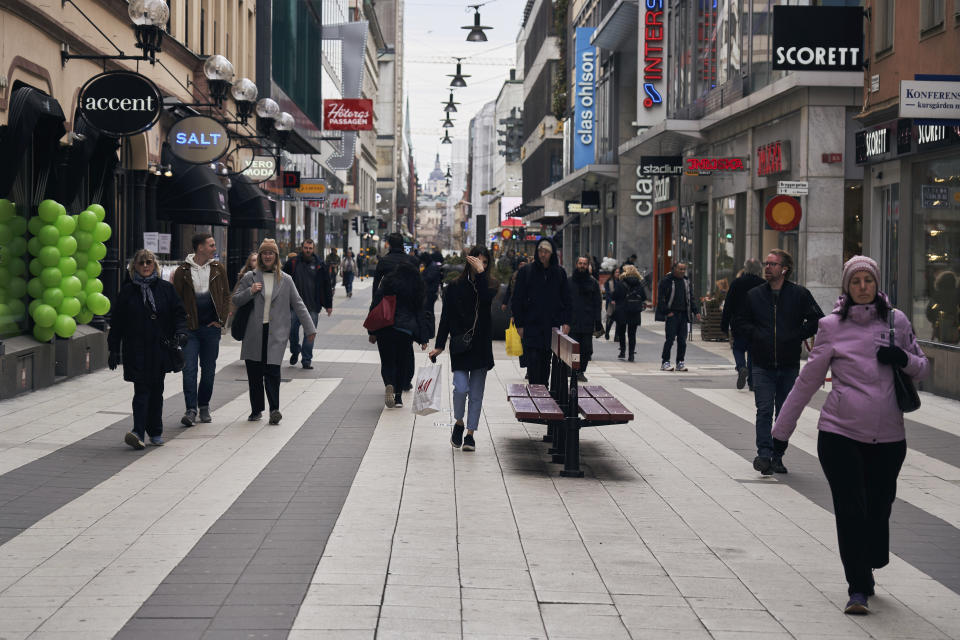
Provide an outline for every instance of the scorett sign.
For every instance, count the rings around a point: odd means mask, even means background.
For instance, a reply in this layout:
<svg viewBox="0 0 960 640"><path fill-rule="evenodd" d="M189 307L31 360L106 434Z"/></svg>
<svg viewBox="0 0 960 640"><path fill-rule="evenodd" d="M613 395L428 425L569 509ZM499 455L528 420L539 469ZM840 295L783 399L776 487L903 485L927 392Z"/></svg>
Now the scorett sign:
<svg viewBox="0 0 960 640"><path fill-rule="evenodd" d="M861 71L863 67L863 9L859 7L809 6L779 6L774 6L773 51L773 70L815 71Z"/></svg>
<svg viewBox="0 0 960 640"><path fill-rule="evenodd" d="M158 120L162 107L162 98L156 85L146 77L130 71L109 71L93 77L81 88L78 98L78 112L92 126L107 136L118 137L133 135L151 128Z"/></svg>
<svg viewBox="0 0 960 640"><path fill-rule="evenodd" d="M231 145L228 133L222 125L214 119L204 116L191 116L176 122L170 129L167 136L167 140L174 155L187 163L196 164L204 164L212 162L223 156Z"/></svg>

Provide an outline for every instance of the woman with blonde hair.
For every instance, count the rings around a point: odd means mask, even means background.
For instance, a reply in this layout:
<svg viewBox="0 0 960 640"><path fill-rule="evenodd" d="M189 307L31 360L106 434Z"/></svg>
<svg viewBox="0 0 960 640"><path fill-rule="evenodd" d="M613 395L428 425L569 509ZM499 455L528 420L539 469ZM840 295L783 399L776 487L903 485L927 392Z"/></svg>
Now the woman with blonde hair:
<svg viewBox="0 0 960 640"><path fill-rule="evenodd" d="M636 340L636 333L641 321L641 314L646 306L647 297L639 271L632 265L628 264L623 266L619 284L614 291L613 298L614 310L617 324L616 337L620 348L618 358L623 359L629 346L628 361L635 362Z"/></svg>
<svg viewBox="0 0 960 640"><path fill-rule="evenodd" d="M279 250L275 240L266 237L259 248L256 268L243 276L233 296L233 303L238 309L249 302L253 303L242 343L241 356L246 365L251 406L250 421L260 420L264 409L264 392L267 398L270 424L278 424L282 418L279 407L280 366L284 356L291 323L291 312L295 313L303 327L308 340L312 341L316 334L316 328L294 284L293 279L280 269Z"/></svg>
<svg viewBox="0 0 960 640"><path fill-rule="evenodd" d="M108 336L109 357L108 366L112 370L122 363L124 380L134 383L133 410L133 429L125 435L124 442L136 450L145 449L144 441L148 434L151 443L157 446L164 445L162 418L164 379L166 373L175 371L183 364L175 362L174 353L178 345L186 344L187 326L185 309L172 284L160 278L160 270L154 254L146 249L140 249L135 254L128 268L128 276L113 302L111 327Z"/></svg>

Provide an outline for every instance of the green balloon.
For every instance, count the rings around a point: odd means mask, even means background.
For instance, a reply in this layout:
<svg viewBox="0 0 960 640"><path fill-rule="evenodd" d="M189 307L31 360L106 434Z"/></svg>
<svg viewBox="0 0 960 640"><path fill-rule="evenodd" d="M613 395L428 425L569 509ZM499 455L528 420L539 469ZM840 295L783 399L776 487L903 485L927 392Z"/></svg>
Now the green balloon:
<svg viewBox="0 0 960 640"><path fill-rule="evenodd" d="M26 307L22 301L18 299L8 300L6 303L10 314L16 322L23 319L26 309Z"/></svg>
<svg viewBox="0 0 960 640"><path fill-rule="evenodd" d="M28 309L28 312L32 318L36 307L44 303L40 300L36 299L30 302Z"/></svg>
<svg viewBox="0 0 960 640"><path fill-rule="evenodd" d="M84 252L88 252L93 243L93 239L92 234L86 231L79 230L74 233L73 237L75 237L77 241L78 250Z"/></svg>
<svg viewBox="0 0 960 640"><path fill-rule="evenodd" d="M8 269L4 266L0 266L0 290L6 289L12 277Z"/></svg>
<svg viewBox="0 0 960 640"><path fill-rule="evenodd" d="M90 278L86 271L83 269L78 269L74 274L81 282L84 287L85 287Z"/></svg>
<svg viewBox="0 0 960 640"><path fill-rule="evenodd" d="M58 217L55 223L55 226L58 230L61 236L67 236L72 235L76 228L77 224L75 219L68 215L64 215Z"/></svg>
<svg viewBox="0 0 960 640"><path fill-rule="evenodd" d="M88 253L90 259L98 261L103 259L106 257L107 251L106 246L101 242L95 242L91 247Z"/></svg>
<svg viewBox="0 0 960 640"><path fill-rule="evenodd" d="M33 334L35 339L41 342L48 342L52 339L54 335L54 331L53 327L43 327L39 325L35 325L33 329Z"/></svg>
<svg viewBox="0 0 960 640"><path fill-rule="evenodd" d="M27 229L30 231L31 235L37 235L42 227L46 224L39 216L34 216L29 219L27 225Z"/></svg>
<svg viewBox="0 0 960 640"><path fill-rule="evenodd" d="M56 321L58 315L55 308L46 304L39 304L34 310L32 316L36 325L43 327L52 327Z"/></svg>
<svg viewBox="0 0 960 640"><path fill-rule="evenodd" d="M103 222L98 222L92 233L95 240L99 242L105 242L111 237L112 231L110 226Z"/></svg>
<svg viewBox="0 0 960 640"><path fill-rule="evenodd" d="M0 198L0 222L4 222L10 219L16 215L15 204L4 198Z"/></svg>
<svg viewBox="0 0 960 640"><path fill-rule="evenodd" d="M24 276L26 273L26 265L22 258L17 257L13 257L8 259L8 269L13 276Z"/></svg>
<svg viewBox="0 0 960 640"><path fill-rule="evenodd" d="M103 289L103 283L99 279L91 278L84 287L84 290L88 296L89 295L97 293L102 293Z"/></svg>
<svg viewBox="0 0 960 640"><path fill-rule="evenodd" d="M48 246L44 246L40 251L37 257L45 267L52 267L58 264L61 256L60 252L56 247Z"/></svg>
<svg viewBox="0 0 960 640"><path fill-rule="evenodd" d="M90 204L87 208L88 211L93 211L97 217L97 220L101 222L105 219L105 209L99 204L93 203L95 204Z"/></svg>
<svg viewBox="0 0 960 640"><path fill-rule="evenodd" d="M86 299L87 295L85 291L81 289L75 296L75 297L79 302L82 308L86 303ZM72 314L75 315L77 314Z"/></svg>
<svg viewBox="0 0 960 640"><path fill-rule="evenodd" d="M55 333L62 338L68 338L74 334L77 326L75 320L71 316L64 314L60 314L56 319L54 326Z"/></svg>
<svg viewBox="0 0 960 640"><path fill-rule="evenodd" d="M34 276L39 276L42 271L44 267L42 263L36 258L31 258L29 265L29 272Z"/></svg>
<svg viewBox="0 0 960 640"><path fill-rule="evenodd" d="M59 238L56 244L61 256L72 256L77 250L77 240L72 236L64 236Z"/></svg>
<svg viewBox="0 0 960 640"><path fill-rule="evenodd" d="M45 291L44 285L38 277L34 277L29 280L27 286L27 292L32 299L40 299Z"/></svg>
<svg viewBox="0 0 960 640"><path fill-rule="evenodd" d="M44 290L41 298L43 303L52 307L56 308L61 305L65 298L64 292L58 288L48 288Z"/></svg>
<svg viewBox="0 0 960 640"><path fill-rule="evenodd" d="M9 221L8 225L15 236L21 236L25 234L27 229L27 220L21 216L16 216Z"/></svg>
<svg viewBox="0 0 960 640"><path fill-rule="evenodd" d="M80 301L74 297L66 297L58 308L58 313L62 316L66 316L72 318L80 313L82 306Z"/></svg>
<svg viewBox="0 0 960 640"><path fill-rule="evenodd" d="M47 224L42 227L37 235L38 238L41 243L46 246L55 246L60 238L60 234L58 230L54 225Z"/></svg>
<svg viewBox="0 0 960 640"><path fill-rule="evenodd" d="M73 256L76 261L78 269L82 270L87 266L88 262L88 255L84 252L79 251Z"/></svg>
<svg viewBox="0 0 960 640"><path fill-rule="evenodd" d="M64 296L69 297L73 297L81 290L83 286L79 279L74 276L68 276L61 279L60 288L63 292Z"/></svg>
<svg viewBox="0 0 960 640"><path fill-rule="evenodd" d="M83 308L77 317L77 324L86 324L92 321L94 315L93 312L86 308Z"/></svg>
<svg viewBox="0 0 960 640"><path fill-rule="evenodd" d="M35 257L39 255L40 251L43 247L38 238L34 237L28 241L27 246L28 251L31 255Z"/></svg>
<svg viewBox="0 0 960 640"><path fill-rule="evenodd" d="M8 247L9 252L14 256L23 256L27 250L27 240L21 236L13 238Z"/></svg>
<svg viewBox="0 0 960 640"><path fill-rule="evenodd" d="M22 298L26 294L27 284L25 279L20 277L12 277L7 288L7 299L17 299Z"/></svg>
<svg viewBox="0 0 960 640"><path fill-rule="evenodd" d="M93 294L89 294L87 300L87 306L95 315L104 315L110 310L110 302L108 298L101 293L95 293Z"/></svg>
<svg viewBox="0 0 960 640"><path fill-rule="evenodd" d="M6 246L11 242L13 237L13 233L11 229L7 224L0 222L0 245Z"/></svg>
<svg viewBox="0 0 960 640"><path fill-rule="evenodd" d="M44 221L51 224L64 212L62 206L54 200L50 200L48 199L41 202L38 206L38 214Z"/></svg>
<svg viewBox="0 0 960 640"><path fill-rule="evenodd" d="M72 257L66 256L68 257L61 257L57 266L65 277L66 276L74 275L77 270L77 265L75 259Z"/></svg>
<svg viewBox="0 0 960 640"><path fill-rule="evenodd" d="M13 321L13 316L9 308L6 304L0 303L0 325L6 324Z"/></svg>
<svg viewBox="0 0 960 640"><path fill-rule="evenodd" d="M86 232L92 232L98 223L97 217L95 213L91 211L83 211L78 216L77 224L79 229Z"/></svg>
<svg viewBox="0 0 960 640"><path fill-rule="evenodd" d="M90 260L84 270L90 278L96 278L102 273L102 268L99 262L92 260Z"/></svg>
<svg viewBox="0 0 960 640"><path fill-rule="evenodd" d="M54 267L48 267L43 269L39 277L45 288L46 287L57 287L63 278L62 274L58 268Z"/></svg>

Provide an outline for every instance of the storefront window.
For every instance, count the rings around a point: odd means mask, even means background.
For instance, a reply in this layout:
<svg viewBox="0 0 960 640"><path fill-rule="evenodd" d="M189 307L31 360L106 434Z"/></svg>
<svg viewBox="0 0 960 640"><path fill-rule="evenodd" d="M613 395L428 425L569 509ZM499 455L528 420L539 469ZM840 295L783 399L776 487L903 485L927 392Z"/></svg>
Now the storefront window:
<svg viewBox="0 0 960 640"><path fill-rule="evenodd" d="M958 316L960 301L960 156L914 164L913 169L913 181L912 206L914 214L913 280L914 302L912 321L918 338L953 345L960 343L960 322Z"/></svg>
<svg viewBox="0 0 960 640"><path fill-rule="evenodd" d="M714 285L712 289L712 294L720 298L724 296L736 274L737 266L735 253L737 208L735 196L714 199L715 223L714 264Z"/></svg>

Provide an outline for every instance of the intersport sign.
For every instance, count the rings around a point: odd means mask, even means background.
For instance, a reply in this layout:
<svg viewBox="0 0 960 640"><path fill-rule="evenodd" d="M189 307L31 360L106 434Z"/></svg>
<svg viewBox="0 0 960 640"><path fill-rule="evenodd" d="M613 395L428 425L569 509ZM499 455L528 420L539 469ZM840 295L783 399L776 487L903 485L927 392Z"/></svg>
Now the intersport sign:
<svg viewBox="0 0 960 640"><path fill-rule="evenodd" d="M811 71L861 71L863 67L863 9L859 7L807 6L779 6L774 6L773 51L773 70Z"/></svg>
<svg viewBox="0 0 960 640"><path fill-rule="evenodd" d="M106 136L121 137L133 135L149 129L158 121L162 108L162 97L156 85L146 77L130 71L109 71L93 77L81 88L78 98L78 110L82 118Z"/></svg>

